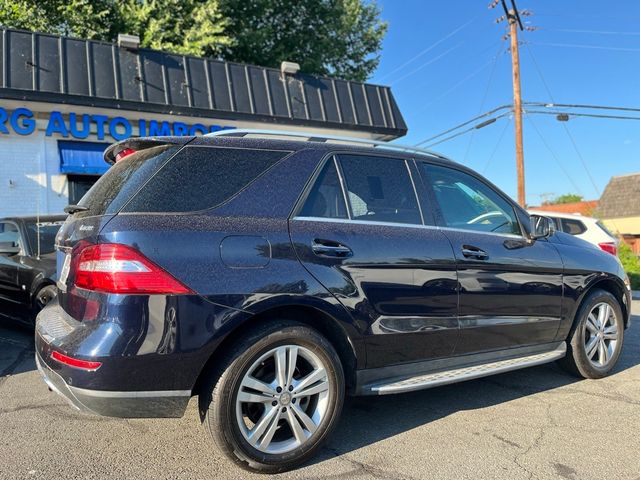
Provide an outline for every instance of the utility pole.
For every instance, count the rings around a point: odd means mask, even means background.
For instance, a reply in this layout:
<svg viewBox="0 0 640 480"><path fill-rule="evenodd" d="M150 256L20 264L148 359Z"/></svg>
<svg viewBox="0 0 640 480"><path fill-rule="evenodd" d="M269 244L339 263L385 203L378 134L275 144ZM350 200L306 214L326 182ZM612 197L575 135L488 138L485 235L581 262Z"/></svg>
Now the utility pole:
<svg viewBox="0 0 640 480"><path fill-rule="evenodd" d="M512 61L513 103L515 134L517 185L517 192L518 202L522 207L526 207L524 160L522 120L522 105L521 90L518 33L518 28L523 29L522 23L514 0L511 1L512 10L507 7L505 0L500 0L505 13L505 17L509 24L510 49ZM490 7L494 7L497 2L494 1Z"/></svg>

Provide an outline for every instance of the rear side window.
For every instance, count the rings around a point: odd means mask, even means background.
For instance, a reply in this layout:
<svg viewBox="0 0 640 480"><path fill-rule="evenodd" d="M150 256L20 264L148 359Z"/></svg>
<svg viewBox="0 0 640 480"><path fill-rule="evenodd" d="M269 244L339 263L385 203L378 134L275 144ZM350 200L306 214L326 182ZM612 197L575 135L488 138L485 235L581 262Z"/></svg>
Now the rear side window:
<svg viewBox="0 0 640 480"><path fill-rule="evenodd" d="M332 159L326 163L315 182L304 205L298 216L310 217L347 219L348 216L334 160Z"/></svg>
<svg viewBox="0 0 640 480"><path fill-rule="evenodd" d="M581 221L573 219L564 218L560 218L561 225L563 231L572 235L578 235L584 233L586 229L585 225Z"/></svg>
<svg viewBox="0 0 640 480"><path fill-rule="evenodd" d="M112 166L92 187L80 200L79 205L87 207L89 210L76 213L75 218L95 215L116 214L122 207L138 190L171 156L175 154L179 147L166 145L146 149L131 155Z"/></svg>
<svg viewBox="0 0 640 480"><path fill-rule="evenodd" d="M184 212L204 210L221 204L237 193L289 153L280 151L220 148L215 147L186 147L160 169L133 199L123 208L123 212Z"/></svg>
<svg viewBox="0 0 640 480"><path fill-rule="evenodd" d="M413 184L405 160L399 159L360 155L340 155L338 157L344 176L346 191L352 214L352 220L371 221L413 224L421 225L422 221Z"/></svg>

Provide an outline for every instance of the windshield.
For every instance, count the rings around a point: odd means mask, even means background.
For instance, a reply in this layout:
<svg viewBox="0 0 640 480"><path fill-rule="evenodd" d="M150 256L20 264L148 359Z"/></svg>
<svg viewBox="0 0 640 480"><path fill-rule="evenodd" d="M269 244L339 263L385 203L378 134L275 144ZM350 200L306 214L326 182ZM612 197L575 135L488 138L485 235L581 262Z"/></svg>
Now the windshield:
<svg viewBox="0 0 640 480"><path fill-rule="evenodd" d="M28 240L34 255L38 255L38 235L40 240L40 246L39 251L40 255L52 253L54 252L55 237L58 231L64 222L63 219L59 221L27 222L26 225Z"/></svg>

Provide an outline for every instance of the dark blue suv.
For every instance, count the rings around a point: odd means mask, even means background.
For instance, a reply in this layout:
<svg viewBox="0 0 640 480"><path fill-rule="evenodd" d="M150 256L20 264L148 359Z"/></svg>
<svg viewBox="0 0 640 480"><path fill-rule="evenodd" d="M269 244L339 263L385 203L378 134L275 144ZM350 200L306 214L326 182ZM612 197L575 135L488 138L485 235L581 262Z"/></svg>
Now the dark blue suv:
<svg viewBox="0 0 640 480"><path fill-rule="evenodd" d="M338 421L345 395L379 395L411 391L558 360L568 370L588 379L607 376L618 360L629 319L630 292L619 260L572 236L557 232L547 217L531 216L480 175L439 155L372 142L231 131L223 135L132 139L110 146L104 158L113 165L70 213L57 238L59 295L37 316L36 361L48 385L83 411L118 417L181 417L191 397L198 396L202 421L219 449L245 468L274 473L294 467L314 454Z"/></svg>

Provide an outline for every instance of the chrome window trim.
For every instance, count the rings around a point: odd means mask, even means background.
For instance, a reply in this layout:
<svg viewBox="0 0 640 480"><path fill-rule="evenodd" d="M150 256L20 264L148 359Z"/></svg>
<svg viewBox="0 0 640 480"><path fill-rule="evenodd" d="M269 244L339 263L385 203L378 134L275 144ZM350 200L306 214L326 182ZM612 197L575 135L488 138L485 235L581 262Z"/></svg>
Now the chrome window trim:
<svg viewBox="0 0 640 480"><path fill-rule="evenodd" d="M525 240L523 236L520 235L481 231L438 226L388 222L360 220L319 217L294 216L291 220L298 221L308 221L330 223L350 224L359 225L357 224L411 228L421 228L444 231L454 231L468 233L475 233L500 237L503 238L507 238Z"/></svg>

